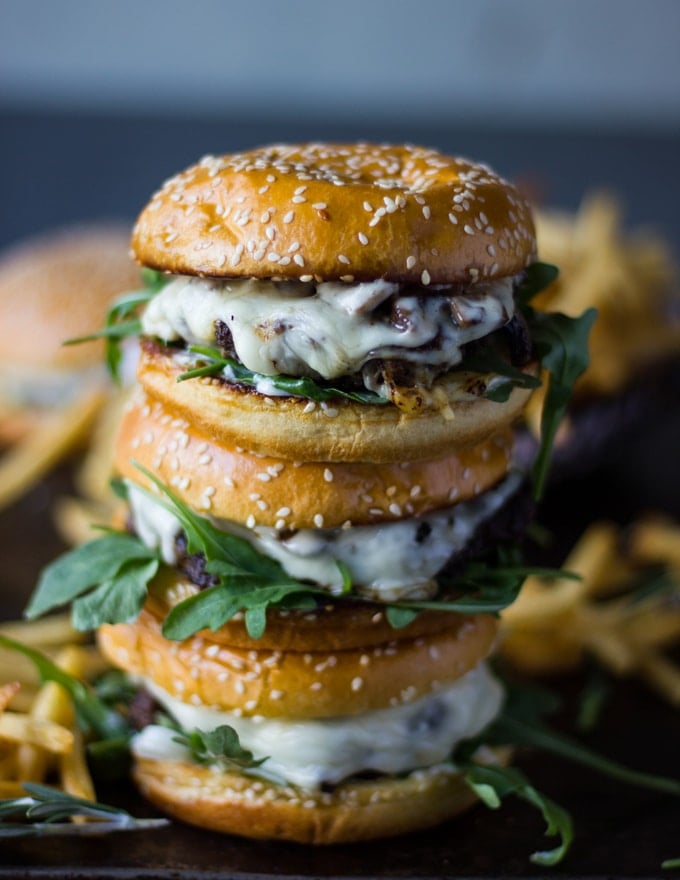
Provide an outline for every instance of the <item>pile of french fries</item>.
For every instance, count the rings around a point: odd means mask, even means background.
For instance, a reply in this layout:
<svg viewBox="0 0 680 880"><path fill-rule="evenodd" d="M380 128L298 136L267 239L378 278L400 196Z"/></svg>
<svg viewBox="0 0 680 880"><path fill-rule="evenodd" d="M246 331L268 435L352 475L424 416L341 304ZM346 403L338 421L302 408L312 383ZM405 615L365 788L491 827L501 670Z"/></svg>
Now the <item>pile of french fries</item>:
<svg viewBox="0 0 680 880"><path fill-rule="evenodd" d="M535 211L538 247L541 260L558 265L560 272L558 280L536 297L532 304L539 309L557 311L575 317L591 306L597 308L598 316L590 335L590 365L575 386L575 397L587 395L604 396L618 393L645 368L671 358L680 359L680 288L678 270L668 245L657 233L637 229L630 233L624 229L621 207L616 198L603 192L594 192L586 196L575 215L546 209ZM543 395L540 389L529 402L527 422L538 434Z"/></svg>
<svg viewBox="0 0 680 880"><path fill-rule="evenodd" d="M638 521L625 531L608 522L596 522L586 530L564 563L564 569L579 575L579 580L548 581L532 576L526 581L519 599L502 614L503 639L500 651L518 668L533 675L574 670L590 657L616 676L639 676L673 706L680 706L680 665L671 658L667 649L680 644L680 525L668 520L649 517ZM663 589L640 588L640 575L645 571L663 575Z"/></svg>
<svg viewBox="0 0 680 880"><path fill-rule="evenodd" d="M22 655L0 647L0 798L13 798L23 796L23 782L34 782L52 784L70 794L90 800L95 800L94 786L87 766L82 735L77 724L72 700L61 686L53 682L42 684L32 663ZM65 614L30 623L19 622L0 625L1 634L41 651L66 672L83 680L91 680L109 668L96 648L84 643L84 635L73 630Z"/></svg>

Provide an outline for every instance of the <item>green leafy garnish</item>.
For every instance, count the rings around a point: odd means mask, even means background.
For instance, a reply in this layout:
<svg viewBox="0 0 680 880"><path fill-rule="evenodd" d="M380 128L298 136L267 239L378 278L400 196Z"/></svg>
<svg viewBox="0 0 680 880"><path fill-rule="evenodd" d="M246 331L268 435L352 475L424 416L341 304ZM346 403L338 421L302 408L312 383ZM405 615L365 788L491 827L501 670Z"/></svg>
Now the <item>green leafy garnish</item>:
<svg viewBox="0 0 680 880"><path fill-rule="evenodd" d="M507 686L506 700L500 715L480 736L480 742L490 745L505 745L528 746L587 767L613 779L629 784L662 793L680 796L680 780L673 779L636 771L600 755L572 738L549 727L542 718L556 709L556 697L540 687L514 684Z"/></svg>
<svg viewBox="0 0 680 880"><path fill-rule="evenodd" d="M27 618L34 618L72 601L74 625L83 630L92 629L102 623L130 622L138 616L146 596L146 587L157 571L160 559L156 551L148 548L137 538L126 534L108 533L61 556L42 571L35 591L25 611Z"/></svg>
<svg viewBox="0 0 680 880"><path fill-rule="evenodd" d="M64 345L72 345L100 339L105 339L105 360L110 374L118 382L120 378L119 372L122 355L121 343L126 338L138 336L141 332L141 320L136 316L140 307L147 304L169 280L164 274L155 270L144 268L141 272L141 279L144 285L144 289L125 294L114 302L106 316L103 328L91 334L67 340Z"/></svg>
<svg viewBox="0 0 680 880"><path fill-rule="evenodd" d="M539 809L547 825L546 836L560 836L560 844L552 850L534 852L530 857L532 862L546 866L552 866L559 863L567 853L573 839L573 825L571 817L566 810L541 793L532 785L524 774L516 768L461 762L456 765L461 769L465 783L473 790L484 804L492 809L498 808L504 798L510 795L516 796Z"/></svg>
<svg viewBox="0 0 680 880"><path fill-rule="evenodd" d="M255 372L247 368L234 359L223 355L218 348L200 345L189 345L188 350L192 353L198 355L205 363L201 366L188 370L177 377L178 382L203 376L219 376L226 371L229 378L239 383L255 386L265 382L275 389L287 395L305 398L317 402L321 402L342 398L368 404L385 405L389 403L387 399L369 390L350 390L338 387L326 382L322 382L309 377L295 377L283 375L267 375Z"/></svg>
<svg viewBox="0 0 680 880"><path fill-rule="evenodd" d="M503 381L491 383L484 393L485 398L495 402L503 402L507 401L514 387L530 389L536 389L542 385L540 378L515 367L498 353L491 344L481 344L475 348L474 353L466 354L459 368L470 372L484 374L492 374L497 377L501 377Z"/></svg>
<svg viewBox="0 0 680 880"><path fill-rule="evenodd" d="M496 557L489 560L478 560L469 562L460 574L454 578L439 578L440 587L445 594L453 590L464 594L456 599L406 600L388 605L386 612L387 620L396 628L401 628L411 622L419 611L428 610L449 611L464 614L475 614L480 613L497 614L515 601L526 578L531 575L555 579L579 579L578 575L568 571L521 565L503 552L503 548L498 548Z"/></svg>
<svg viewBox="0 0 680 880"><path fill-rule="evenodd" d="M587 309L578 319L557 313L542 313L527 307L531 335L543 369L547 371L548 377L541 418L541 437L538 453L532 469L532 477L535 499L541 498L549 467L551 451L558 428L566 412L575 382L588 366L588 336L598 313L594 308Z"/></svg>
<svg viewBox="0 0 680 880"><path fill-rule="evenodd" d="M163 827L169 824L167 819L136 819L123 809L79 798L48 786L27 782L22 785L28 796L0 800L0 838L35 836L85 836L117 831L147 830ZM85 817L92 821L82 823L73 823L67 820L75 817Z"/></svg>
<svg viewBox="0 0 680 880"><path fill-rule="evenodd" d="M209 732L196 729L189 732L179 731L173 740L188 748L194 761L203 765L213 765L217 764L224 769L235 769L240 771L260 767L268 758L255 759L252 752L242 747L237 732L231 727L227 725L222 725Z"/></svg>
<svg viewBox="0 0 680 880"><path fill-rule="evenodd" d="M680 858L672 858L663 861L661 865L662 869L680 869Z"/></svg>
<svg viewBox="0 0 680 880"><path fill-rule="evenodd" d="M100 698L96 692L79 679L61 669L43 654L35 649L0 634L0 646L22 654L34 664L42 681L53 681L65 689L73 701L79 720L102 739L116 738L129 735L129 727L125 718Z"/></svg>

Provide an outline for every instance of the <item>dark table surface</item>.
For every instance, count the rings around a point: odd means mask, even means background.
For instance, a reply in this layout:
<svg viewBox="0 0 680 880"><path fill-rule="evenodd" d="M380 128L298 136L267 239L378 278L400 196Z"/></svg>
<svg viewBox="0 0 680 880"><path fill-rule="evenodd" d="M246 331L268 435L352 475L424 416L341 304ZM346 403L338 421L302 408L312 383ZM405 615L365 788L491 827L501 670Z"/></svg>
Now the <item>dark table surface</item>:
<svg viewBox="0 0 680 880"><path fill-rule="evenodd" d="M416 128L401 120L379 125L361 119L346 125L325 121L183 120L119 117L28 114L0 110L0 246L64 223L103 218L132 219L163 179L208 152L230 151L276 140L409 140L484 159L506 175L521 180L548 203L574 209L585 191L605 187L621 195L631 225L652 224L680 251L680 226L678 222L680 133L652 134L502 130L489 127L457 127L454 121ZM343 877L538 877L547 871L529 865L529 853L545 846L540 818L522 804L510 804L494 814L481 807L442 828L388 842L318 849L237 840L175 824L152 833L81 841L16 841L0 843L0 877L82 878ZM629 788L538 755L523 755L519 762L539 787L574 814L578 834L570 856L549 874L561 877L658 877L662 860L680 856L680 802L667 797ZM647 508L663 509L680 517L680 407L675 406L612 443L595 472L552 486L541 519L568 544L589 520L605 515L625 523ZM680 715L634 682L617 683L603 723L589 738L590 745L638 769L680 777ZM61 545L50 524L50 503L68 484L68 469L62 469L0 516L0 619L19 615L40 567L57 553ZM147 809L126 786L101 793L141 814ZM557 683L569 706L582 683L577 678Z"/></svg>

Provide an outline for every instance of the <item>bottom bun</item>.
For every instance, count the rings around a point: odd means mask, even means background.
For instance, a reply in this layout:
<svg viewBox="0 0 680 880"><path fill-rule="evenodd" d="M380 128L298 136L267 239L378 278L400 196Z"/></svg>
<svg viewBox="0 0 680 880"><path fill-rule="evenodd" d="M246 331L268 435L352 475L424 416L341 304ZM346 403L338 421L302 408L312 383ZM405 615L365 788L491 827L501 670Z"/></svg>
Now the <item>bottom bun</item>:
<svg viewBox="0 0 680 880"><path fill-rule="evenodd" d="M454 817L474 804L477 798L452 766L440 765L424 770L415 771L404 777L378 777L374 779L351 781L335 787L332 792L304 791L235 773L220 772L188 762L138 759L133 772L135 780L144 796L164 812L187 823L215 831L256 839L276 839L308 844L337 844L395 836L432 827Z"/></svg>

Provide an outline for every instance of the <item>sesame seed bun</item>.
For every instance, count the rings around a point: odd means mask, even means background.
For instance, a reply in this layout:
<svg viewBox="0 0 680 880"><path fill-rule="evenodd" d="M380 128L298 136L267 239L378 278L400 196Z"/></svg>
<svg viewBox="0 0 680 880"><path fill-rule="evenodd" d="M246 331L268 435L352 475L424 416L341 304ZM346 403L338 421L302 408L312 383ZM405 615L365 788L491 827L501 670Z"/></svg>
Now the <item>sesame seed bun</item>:
<svg viewBox="0 0 680 880"><path fill-rule="evenodd" d="M535 235L529 207L516 190L487 167L421 147L329 144L275 145L233 155L206 158L166 182L143 211L134 230L133 248L140 263L171 273L212 276L363 281L382 278L426 285L502 277L521 271L535 257Z"/></svg>
<svg viewBox="0 0 680 880"><path fill-rule="evenodd" d="M275 528L334 528L345 524L362 525L399 520L407 516L416 516L472 498L497 484L509 471L513 443L509 427L487 440L435 460L400 463L371 464L364 462L293 462L246 452L240 447L218 441L145 394L137 392L123 416L116 445L116 468L119 474L143 486L150 484L137 465L142 465L172 489L183 502L200 513L242 523L252 522Z"/></svg>
<svg viewBox="0 0 680 880"><path fill-rule="evenodd" d="M257 839L271 838L318 845L353 842L397 835L429 828L452 818L472 806L477 800L472 791L450 767L442 766L426 771L416 771L404 777L380 777L370 780L355 780L335 787L332 792L304 792L235 773L219 772L198 765L174 761L137 759L133 775L143 795L163 811L187 823L221 832Z"/></svg>
<svg viewBox="0 0 680 880"><path fill-rule="evenodd" d="M261 715L268 718L326 718L352 715L412 701L460 678L488 656L494 645L498 623L492 615L449 615L446 627L415 638L394 629L390 640L377 645L332 649L326 646L303 651L262 648L256 639L238 648L213 639L213 634L206 630L185 641L171 643L162 636L160 619L147 607L135 622L101 626L98 635L99 648L111 663L129 673L146 676L177 699L230 711L237 710L244 716ZM317 619L315 637L321 642L326 627L337 644L340 631L331 613Z"/></svg>
<svg viewBox="0 0 680 880"><path fill-rule="evenodd" d="M24 241L6 250L0 257L0 324L3 330L3 343L0 349L0 442L13 443L23 438L40 425L56 401L64 403L64 395L84 387L87 382L101 381L104 376L102 343L64 346L64 340L92 333L103 325L107 310L115 296L139 284L139 271L129 254L129 231L123 226L108 224L66 228Z"/></svg>
<svg viewBox="0 0 680 880"><path fill-rule="evenodd" d="M0 365L24 366L37 369L70 370L101 363L104 350L101 343L63 346L65 340L94 332L102 326L108 307L117 295L139 285L139 270L129 253L129 232L128 227L109 224L93 224L62 229L21 243L6 251L0 258L0 324L3 329L3 344L0 350Z"/></svg>
<svg viewBox="0 0 680 880"><path fill-rule="evenodd" d="M470 395L460 398L460 385L449 376L443 376L435 382L433 397L439 400L439 408L433 406L410 413L391 405L374 405L337 399L330 405L310 405L310 400L294 397L269 397L252 390L207 377L178 382L177 378L185 369L162 348L150 341L143 345L138 368L138 380L147 393L221 443L240 446L252 452L296 461L355 462L391 463L433 459L489 439L518 418L531 394L531 390L515 387L506 402L501 403ZM536 365L525 367L527 373L535 373ZM480 378L470 374L471 386Z"/></svg>

